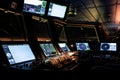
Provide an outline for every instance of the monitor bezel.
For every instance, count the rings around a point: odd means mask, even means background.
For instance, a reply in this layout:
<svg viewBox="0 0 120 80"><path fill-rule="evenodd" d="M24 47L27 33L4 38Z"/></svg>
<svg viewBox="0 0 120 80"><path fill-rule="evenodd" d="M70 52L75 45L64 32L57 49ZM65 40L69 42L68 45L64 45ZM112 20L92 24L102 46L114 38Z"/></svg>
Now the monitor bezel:
<svg viewBox="0 0 120 80"><path fill-rule="evenodd" d="M35 55L33 50L29 42L27 41L2 41L0 42L1 46L1 50L3 54L3 58L4 57L6 61L5 61L7 65L11 65L9 66L20 64L27 62L34 61L37 59L36 55ZM29 45L30 48L35 58L35 59L30 60L22 62L14 63L15 64L10 64L9 60L8 62L8 58L6 54L7 53L5 53L3 48L2 45L24 45L25 44Z"/></svg>
<svg viewBox="0 0 120 80"><path fill-rule="evenodd" d="M85 42L79 41L81 42L75 42L75 46L77 51L86 52L91 51L90 42ZM88 49L87 50L83 50L77 49L77 45L78 43L81 44L79 43L87 44L88 45Z"/></svg>
<svg viewBox="0 0 120 80"><path fill-rule="evenodd" d="M24 3L23 1L22 13L25 15L35 16L42 17L46 17L47 13L48 1L46 0L39 0L42 1L46 1L46 5L44 14L39 14L30 12L24 11ZM24 1L25 1L26 0L24 0Z"/></svg>
<svg viewBox="0 0 120 80"><path fill-rule="evenodd" d="M71 50L67 42L58 42L58 45L61 51L66 53L67 52L71 52ZM69 50L70 51L63 51L59 44L65 44Z"/></svg>
<svg viewBox="0 0 120 80"><path fill-rule="evenodd" d="M46 57L50 57L54 56L59 55L59 52L57 48L54 43L50 41L51 42L48 42L38 41L39 46L45 58ZM52 44L56 51L56 54L55 55L47 56L40 45L41 44Z"/></svg>
<svg viewBox="0 0 120 80"><path fill-rule="evenodd" d="M100 46L99 44L100 47L99 48L100 52L111 52L109 53L113 52L117 52L118 50L118 46L117 48L118 44L117 42L100 42ZM114 43L116 44L116 50L115 51L113 50L101 50L102 43L103 44L108 44L111 43L109 44Z"/></svg>
<svg viewBox="0 0 120 80"><path fill-rule="evenodd" d="M57 19L65 21L64 20L66 19L68 10L69 10L69 5L65 4L62 4L53 2L49 2L47 9L47 14L45 15L49 18ZM62 17L48 15L49 11L49 8L50 4L54 4L60 6L65 6L66 7L64 15L64 17L60 18Z"/></svg>

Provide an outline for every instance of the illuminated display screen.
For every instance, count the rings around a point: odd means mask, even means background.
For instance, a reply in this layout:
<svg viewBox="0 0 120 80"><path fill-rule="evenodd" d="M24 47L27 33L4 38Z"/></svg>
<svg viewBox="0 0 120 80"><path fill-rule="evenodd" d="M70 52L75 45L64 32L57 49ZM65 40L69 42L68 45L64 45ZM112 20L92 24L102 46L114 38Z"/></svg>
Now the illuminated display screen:
<svg viewBox="0 0 120 80"><path fill-rule="evenodd" d="M65 52L69 52L70 50L67 45L66 43L58 43L58 44L64 53Z"/></svg>
<svg viewBox="0 0 120 80"><path fill-rule="evenodd" d="M52 43L44 43L40 44L40 46L43 51L46 57L47 56L48 58L48 56L52 56L58 54L55 52L57 52L55 48Z"/></svg>
<svg viewBox="0 0 120 80"><path fill-rule="evenodd" d="M89 44L87 43L76 43L76 46L77 50L84 51L89 51L90 49Z"/></svg>
<svg viewBox="0 0 120 80"><path fill-rule="evenodd" d="M45 15L46 9L47 1L41 0L24 0L23 11L24 12L26 12L40 15Z"/></svg>
<svg viewBox="0 0 120 80"><path fill-rule="evenodd" d="M117 43L100 43L100 51L117 51Z"/></svg>
<svg viewBox="0 0 120 80"><path fill-rule="evenodd" d="M49 6L48 12L48 16L56 17L59 18L63 19L65 16L67 8L67 6L62 5L53 3L51 2Z"/></svg>
<svg viewBox="0 0 120 80"><path fill-rule="evenodd" d="M23 62L34 60L36 59L29 45L27 44L3 44L2 47L4 51L6 56L7 56L8 62L9 60L10 65Z"/></svg>

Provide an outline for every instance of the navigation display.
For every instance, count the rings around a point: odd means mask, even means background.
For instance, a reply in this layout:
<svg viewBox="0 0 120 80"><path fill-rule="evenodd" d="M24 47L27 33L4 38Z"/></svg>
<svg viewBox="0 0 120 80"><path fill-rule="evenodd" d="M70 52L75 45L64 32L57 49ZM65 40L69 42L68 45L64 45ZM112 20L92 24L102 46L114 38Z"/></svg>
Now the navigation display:
<svg viewBox="0 0 120 80"><path fill-rule="evenodd" d="M41 15L45 15L46 9L47 1L43 0L24 0L23 8L23 12L31 13Z"/></svg>
<svg viewBox="0 0 120 80"><path fill-rule="evenodd" d="M41 43L40 46L43 51L43 53L44 53L46 57L56 55L57 53L56 49L55 48L52 43Z"/></svg>
<svg viewBox="0 0 120 80"><path fill-rule="evenodd" d="M58 44L64 53L65 52L69 52L70 50L66 43L58 43Z"/></svg>
<svg viewBox="0 0 120 80"><path fill-rule="evenodd" d="M117 43L101 43L100 46L100 51L117 51Z"/></svg>
<svg viewBox="0 0 120 80"><path fill-rule="evenodd" d="M77 50L82 51L89 51L90 49L89 44L87 43L76 43L76 46Z"/></svg>
<svg viewBox="0 0 120 80"><path fill-rule="evenodd" d="M46 15L50 16L62 19L64 19L65 15L66 15L67 7L68 6L57 4L50 2L50 4L48 10L48 14Z"/></svg>
<svg viewBox="0 0 120 80"><path fill-rule="evenodd" d="M8 60L10 64L10 65L24 62L34 60L36 59L29 45L27 44L3 44L2 47Z"/></svg>

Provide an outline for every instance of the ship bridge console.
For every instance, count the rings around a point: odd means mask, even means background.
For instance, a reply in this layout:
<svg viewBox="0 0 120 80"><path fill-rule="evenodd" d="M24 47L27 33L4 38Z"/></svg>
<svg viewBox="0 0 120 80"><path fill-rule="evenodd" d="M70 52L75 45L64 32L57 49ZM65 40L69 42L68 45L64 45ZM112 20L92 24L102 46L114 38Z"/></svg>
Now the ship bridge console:
<svg viewBox="0 0 120 80"><path fill-rule="evenodd" d="M120 43L109 39L108 37L101 27L102 25L98 22L72 22L66 19L68 7L68 5L65 5L52 2L48 2L44 0L34 0L38 2L36 3L37 2L32 3L27 0L24 0L23 9L22 8L22 13L18 13L7 9L4 9L0 8L0 55L0 70L3 71L23 71L23 73L27 71L40 72L42 71L49 72L53 71L58 72L68 72L70 71L82 73L85 72L94 72L103 71L101 72L107 71L105 72L114 71L120 71L120 51L119 49ZM61 11L56 14L54 13L59 9L65 10L62 13Z"/></svg>

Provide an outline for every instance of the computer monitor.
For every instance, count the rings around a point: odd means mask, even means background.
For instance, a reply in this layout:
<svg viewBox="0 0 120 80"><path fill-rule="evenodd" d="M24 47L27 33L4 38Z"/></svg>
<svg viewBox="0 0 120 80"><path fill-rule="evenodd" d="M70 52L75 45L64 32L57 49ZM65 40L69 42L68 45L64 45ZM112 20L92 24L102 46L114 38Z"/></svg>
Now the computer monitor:
<svg viewBox="0 0 120 80"><path fill-rule="evenodd" d="M101 42L100 45L100 51L108 51L111 52L109 51L116 52L117 50L117 43L111 42Z"/></svg>
<svg viewBox="0 0 120 80"><path fill-rule="evenodd" d="M47 15L48 16L55 18L64 19L66 15L67 10L67 6L65 5L58 4L51 2L50 2Z"/></svg>
<svg viewBox="0 0 120 80"><path fill-rule="evenodd" d="M39 44L43 52L46 57L53 56L57 54L57 50L55 48L52 43L41 43Z"/></svg>
<svg viewBox="0 0 120 80"><path fill-rule="evenodd" d="M33 14L33 15L44 16L46 12L46 9L47 1L43 0L24 0L23 8L23 12Z"/></svg>
<svg viewBox="0 0 120 80"><path fill-rule="evenodd" d="M78 51L90 51L90 48L89 43L85 42L77 42L76 44L75 42L76 48Z"/></svg>
<svg viewBox="0 0 120 80"><path fill-rule="evenodd" d="M58 43L59 46L63 52L67 52L71 51L67 45L66 43Z"/></svg>
<svg viewBox="0 0 120 80"><path fill-rule="evenodd" d="M20 43L16 44L18 43L14 44L11 44L7 43L9 44L6 43L1 45L3 46L2 47L5 54L10 65L12 65L25 62L32 61L36 59L29 45L30 44L24 43L26 44L18 44Z"/></svg>

